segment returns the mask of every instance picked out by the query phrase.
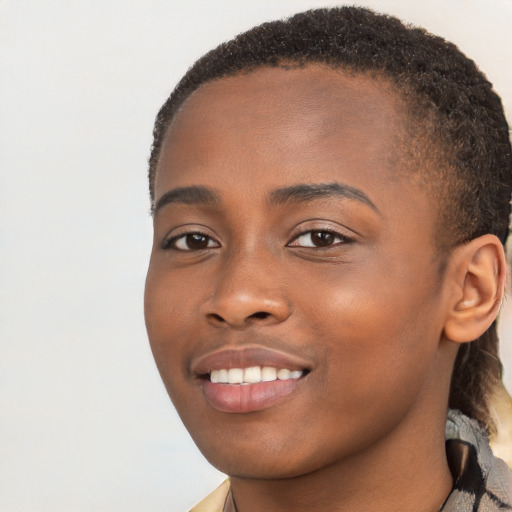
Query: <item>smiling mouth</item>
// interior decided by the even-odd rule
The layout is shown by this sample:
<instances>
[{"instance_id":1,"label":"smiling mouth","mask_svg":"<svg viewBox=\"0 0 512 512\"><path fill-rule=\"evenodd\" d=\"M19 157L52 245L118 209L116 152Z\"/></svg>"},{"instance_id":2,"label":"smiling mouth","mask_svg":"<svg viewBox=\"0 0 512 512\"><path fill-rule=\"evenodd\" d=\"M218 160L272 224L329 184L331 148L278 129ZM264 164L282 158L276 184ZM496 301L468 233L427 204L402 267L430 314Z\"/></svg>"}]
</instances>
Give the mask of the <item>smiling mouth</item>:
<instances>
[{"instance_id":1,"label":"smiling mouth","mask_svg":"<svg viewBox=\"0 0 512 512\"><path fill-rule=\"evenodd\" d=\"M252 366L243 368L216 369L199 377L203 383L201 387L205 400L216 410L229 413L249 413L267 409L296 391L310 371L306 369L302 370L292 370L267 366Z\"/></svg>"},{"instance_id":2,"label":"smiling mouth","mask_svg":"<svg viewBox=\"0 0 512 512\"><path fill-rule=\"evenodd\" d=\"M314 368L313 362L296 355L257 345L225 348L198 357L191 362L191 372L199 384L204 400L216 411L231 413L250 413L267 409L303 393L304 381Z\"/></svg>"},{"instance_id":3,"label":"smiling mouth","mask_svg":"<svg viewBox=\"0 0 512 512\"><path fill-rule=\"evenodd\" d=\"M284 368L279 368L267 366L251 366L253 367L241 368L219 369L213 370L204 377L209 378L211 383L227 384L234 385L249 385L264 382L270 382L278 380L283 381L292 379L296 380L302 377L308 370L291 370Z\"/></svg>"}]
</instances>

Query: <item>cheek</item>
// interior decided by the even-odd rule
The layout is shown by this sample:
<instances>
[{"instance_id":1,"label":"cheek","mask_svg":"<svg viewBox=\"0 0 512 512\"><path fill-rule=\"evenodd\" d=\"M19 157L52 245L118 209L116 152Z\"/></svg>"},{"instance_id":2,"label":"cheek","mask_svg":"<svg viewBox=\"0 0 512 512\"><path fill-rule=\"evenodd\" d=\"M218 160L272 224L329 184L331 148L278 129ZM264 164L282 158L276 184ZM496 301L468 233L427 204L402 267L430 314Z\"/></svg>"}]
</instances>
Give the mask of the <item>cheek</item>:
<instances>
[{"instance_id":1,"label":"cheek","mask_svg":"<svg viewBox=\"0 0 512 512\"><path fill-rule=\"evenodd\" d=\"M185 372L184 360L186 356L187 342L186 330L190 335L190 326L194 323L184 315L184 311L192 311L191 306L187 304L186 297L182 292L182 286L179 280L172 280L166 277L165 273L159 271L156 265L151 264L147 275L144 298L144 304L146 327L151 348L159 371L168 390L176 376Z\"/></svg>"},{"instance_id":2,"label":"cheek","mask_svg":"<svg viewBox=\"0 0 512 512\"><path fill-rule=\"evenodd\" d=\"M309 328L315 335L315 341L319 349L325 352L324 384L331 391L332 407L338 407L341 403L350 410L361 413L361 404L370 400L389 408L391 402L403 400L404 404L413 398L428 377L436 358L437 346L441 332L441 322L436 322L437 304L435 289L417 282L414 286L405 279L392 279L394 286L386 279L367 279L366 284L351 282L350 277L342 281L331 279L321 291L311 286L307 301L302 301L301 308L307 311L305 316L310 323Z\"/></svg>"}]
</instances>

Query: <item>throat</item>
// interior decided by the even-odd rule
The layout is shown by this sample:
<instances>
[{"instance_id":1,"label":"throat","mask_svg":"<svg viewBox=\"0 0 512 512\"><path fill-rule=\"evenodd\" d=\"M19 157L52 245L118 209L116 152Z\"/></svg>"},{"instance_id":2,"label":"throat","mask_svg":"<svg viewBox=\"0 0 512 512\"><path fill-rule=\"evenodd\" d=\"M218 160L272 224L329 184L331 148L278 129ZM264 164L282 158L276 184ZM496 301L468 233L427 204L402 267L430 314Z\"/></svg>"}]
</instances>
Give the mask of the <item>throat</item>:
<instances>
[{"instance_id":1,"label":"throat","mask_svg":"<svg viewBox=\"0 0 512 512\"><path fill-rule=\"evenodd\" d=\"M366 512L370 511L387 512L440 512L453 487L453 480L445 457L441 458L440 464L434 464L430 467L418 460L414 463L415 458L408 456L406 462L399 457L390 460L389 469L368 466L364 469L355 461L351 461L344 467L329 467L297 477L274 480L255 480L233 477L223 512L308 512L319 510L333 512Z\"/></svg>"}]
</instances>

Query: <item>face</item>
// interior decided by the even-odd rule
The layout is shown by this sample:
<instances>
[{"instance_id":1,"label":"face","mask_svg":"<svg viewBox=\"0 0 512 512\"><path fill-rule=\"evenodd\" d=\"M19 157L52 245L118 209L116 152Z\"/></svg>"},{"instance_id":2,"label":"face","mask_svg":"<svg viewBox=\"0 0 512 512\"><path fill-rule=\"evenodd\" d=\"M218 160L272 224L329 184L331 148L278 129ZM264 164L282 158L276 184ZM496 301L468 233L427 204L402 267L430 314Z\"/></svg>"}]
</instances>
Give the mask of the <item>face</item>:
<instances>
[{"instance_id":1,"label":"face","mask_svg":"<svg viewBox=\"0 0 512 512\"><path fill-rule=\"evenodd\" d=\"M145 313L151 347L166 388L187 429L208 460L231 476L270 478L298 476L344 460L402 432L405 438L412 417L426 421L448 392L441 391L438 349L443 327L443 280L433 245L434 218L428 197L401 169L399 146L403 145L401 103L386 84L364 76L348 76L318 65L299 69L264 69L203 85L186 102L169 129L158 164L155 189L154 242L146 286Z\"/></svg>"}]
</instances>

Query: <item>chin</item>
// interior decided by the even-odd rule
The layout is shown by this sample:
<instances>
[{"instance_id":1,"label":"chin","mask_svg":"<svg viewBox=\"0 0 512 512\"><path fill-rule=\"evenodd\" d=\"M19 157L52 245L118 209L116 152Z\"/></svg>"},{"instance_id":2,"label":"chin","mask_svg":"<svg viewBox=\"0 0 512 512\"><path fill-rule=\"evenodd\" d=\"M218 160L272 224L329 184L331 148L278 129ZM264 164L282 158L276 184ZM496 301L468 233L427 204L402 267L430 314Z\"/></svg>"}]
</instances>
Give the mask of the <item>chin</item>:
<instances>
[{"instance_id":1,"label":"chin","mask_svg":"<svg viewBox=\"0 0 512 512\"><path fill-rule=\"evenodd\" d=\"M320 469L331 462L330 458L333 454L332 449L322 457L320 451L312 449L311 453L306 450L298 450L296 445L290 447L291 436L287 435L285 439L266 439L261 435L250 438L258 441L248 443L247 438L243 439L232 436L230 440L211 444L202 439L193 438L198 447L210 464L228 476L245 479L251 479L274 480L300 477Z\"/></svg>"},{"instance_id":2,"label":"chin","mask_svg":"<svg viewBox=\"0 0 512 512\"><path fill-rule=\"evenodd\" d=\"M284 464L283 460L285 456L280 456L275 460L260 460L264 458L260 453L259 460L233 460L233 456L226 460L219 460L219 456L214 459L208 459L211 464L223 473L233 478L263 480L274 480L296 478L315 471L320 468L314 465L300 464L298 466L294 464Z\"/></svg>"}]
</instances>

